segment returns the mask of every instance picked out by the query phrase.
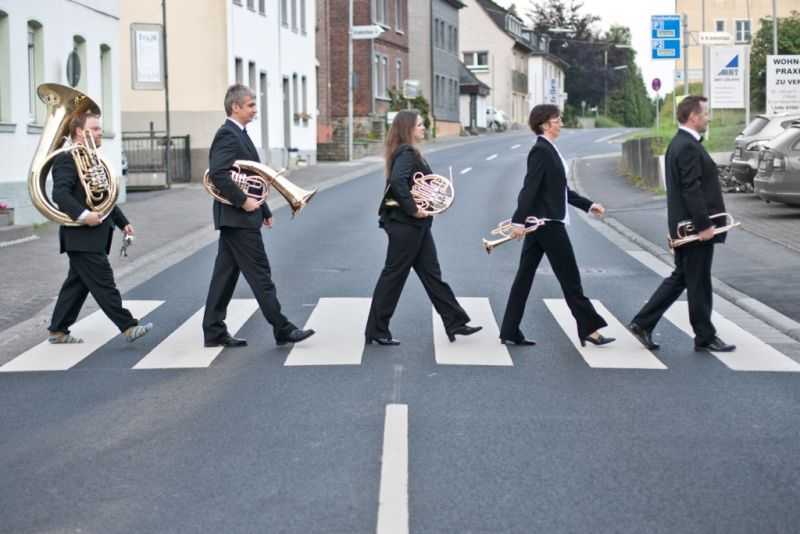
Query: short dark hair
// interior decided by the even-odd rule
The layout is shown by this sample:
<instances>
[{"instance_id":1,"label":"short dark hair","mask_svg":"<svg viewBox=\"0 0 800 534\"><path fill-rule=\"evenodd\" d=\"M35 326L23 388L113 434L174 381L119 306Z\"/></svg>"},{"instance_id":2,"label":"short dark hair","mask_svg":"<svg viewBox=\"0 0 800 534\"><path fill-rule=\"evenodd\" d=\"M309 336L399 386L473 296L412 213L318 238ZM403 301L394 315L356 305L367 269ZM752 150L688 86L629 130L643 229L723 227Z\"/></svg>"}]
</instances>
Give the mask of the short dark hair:
<instances>
[{"instance_id":1,"label":"short dark hair","mask_svg":"<svg viewBox=\"0 0 800 534\"><path fill-rule=\"evenodd\" d=\"M679 123L682 124L686 123L692 113L699 113L702 111L702 107L701 103L708 100L706 97L698 95L690 95L683 98L679 103L676 110L676 116Z\"/></svg>"},{"instance_id":2,"label":"short dark hair","mask_svg":"<svg viewBox=\"0 0 800 534\"><path fill-rule=\"evenodd\" d=\"M246 96L249 96L253 99L255 99L255 94L253 90L247 86L239 83L232 85L227 89L224 101L224 106L227 117L233 113L233 105L235 104L242 105Z\"/></svg>"},{"instance_id":3,"label":"short dark hair","mask_svg":"<svg viewBox=\"0 0 800 534\"><path fill-rule=\"evenodd\" d=\"M552 119L560 117L561 113L558 106L550 104L541 104L533 107L529 116L529 123L530 127L535 133L539 135L543 134L542 125Z\"/></svg>"},{"instance_id":4,"label":"short dark hair","mask_svg":"<svg viewBox=\"0 0 800 534\"><path fill-rule=\"evenodd\" d=\"M96 118L98 119L102 116L98 113L87 112L83 113L74 114L69 123L69 136L73 138L77 129L82 129L85 127L86 123L89 118Z\"/></svg>"}]
</instances>

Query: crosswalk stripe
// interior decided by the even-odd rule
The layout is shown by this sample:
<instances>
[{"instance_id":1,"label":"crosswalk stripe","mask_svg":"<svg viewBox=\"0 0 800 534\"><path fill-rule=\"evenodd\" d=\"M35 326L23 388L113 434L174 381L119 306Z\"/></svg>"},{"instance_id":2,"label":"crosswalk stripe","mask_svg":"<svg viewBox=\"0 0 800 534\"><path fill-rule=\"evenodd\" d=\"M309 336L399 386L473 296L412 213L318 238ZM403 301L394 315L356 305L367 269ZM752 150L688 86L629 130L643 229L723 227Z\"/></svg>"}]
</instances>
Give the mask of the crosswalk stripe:
<instances>
[{"instance_id":1,"label":"crosswalk stripe","mask_svg":"<svg viewBox=\"0 0 800 534\"><path fill-rule=\"evenodd\" d=\"M221 352L223 347L207 348L203 346L203 336L202 323L205 307L203 307L160 343L132 368L137 369L199 368L208 367ZM258 308L257 300L253 299L234 299L228 304L226 322L229 331L233 336L239 330Z\"/></svg>"},{"instance_id":2,"label":"crosswalk stripe","mask_svg":"<svg viewBox=\"0 0 800 534\"><path fill-rule=\"evenodd\" d=\"M627 253L645 266L649 268L659 275L666 278L666 277L670 276L673 270L672 268L649 252L642 250L628 250Z\"/></svg>"},{"instance_id":3,"label":"crosswalk stripe","mask_svg":"<svg viewBox=\"0 0 800 534\"><path fill-rule=\"evenodd\" d=\"M736 371L764 371L787 372L800 372L800 364L757 338L717 312L712 312L712 321L718 331L719 337L729 343L736 345L736 350L728 353L717 352L712 354L729 368ZM676 303L663 315L671 322L690 336L695 336L689 320L688 304L685 300Z\"/></svg>"},{"instance_id":4,"label":"crosswalk stripe","mask_svg":"<svg viewBox=\"0 0 800 534\"><path fill-rule=\"evenodd\" d=\"M84 343L53 345L46 341L37 345L0 367L0 372L61 371L69 369L76 365L119 334L119 330L113 323L102 311L98 310L71 326L71 334L76 337L84 339ZM123 306L129 310L134 317L142 318L160 306L165 301L145 300L123 301Z\"/></svg>"},{"instance_id":5,"label":"crosswalk stripe","mask_svg":"<svg viewBox=\"0 0 800 534\"><path fill-rule=\"evenodd\" d=\"M591 301L599 314L607 321L608 325L602 332L608 337L615 337L616 341L609 345L597 347L589 343L584 347L580 346L577 336L577 324L564 299L544 299L547 307L569 339L590 367L595 368L648 369L667 369L665 365L649 351L642 346L636 339L605 307L602 303L596 300Z\"/></svg>"},{"instance_id":6,"label":"crosswalk stripe","mask_svg":"<svg viewBox=\"0 0 800 534\"><path fill-rule=\"evenodd\" d=\"M483 330L468 337L459 337L456 342L451 343L447 338L446 332L439 316L434 309L432 310L434 337L435 361L441 365L472 365L495 366L513 366L513 362L506 347L499 342L499 329L488 298L458 298L458 301L470 317L472 324L483 326Z\"/></svg>"},{"instance_id":7,"label":"crosswalk stripe","mask_svg":"<svg viewBox=\"0 0 800 534\"><path fill-rule=\"evenodd\" d=\"M371 302L370 298L320 298L304 328L316 330L316 334L293 347L284 364L286 366L342 365L361 365L365 342L364 330Z\"/></svg>"},{"instance_id":8,"label":"crosswalk stripe","mask_svg":"<svg viewBox=\"0 0 800 534\"><path fill-rule=\"evenodd\" d=\"M409 534L408 487L408 405L402 404L388 404L386 408L384 427L383 450L381 461L381 474L379 492L379 501L376 534Z\"/></svg>"}]
</instances>

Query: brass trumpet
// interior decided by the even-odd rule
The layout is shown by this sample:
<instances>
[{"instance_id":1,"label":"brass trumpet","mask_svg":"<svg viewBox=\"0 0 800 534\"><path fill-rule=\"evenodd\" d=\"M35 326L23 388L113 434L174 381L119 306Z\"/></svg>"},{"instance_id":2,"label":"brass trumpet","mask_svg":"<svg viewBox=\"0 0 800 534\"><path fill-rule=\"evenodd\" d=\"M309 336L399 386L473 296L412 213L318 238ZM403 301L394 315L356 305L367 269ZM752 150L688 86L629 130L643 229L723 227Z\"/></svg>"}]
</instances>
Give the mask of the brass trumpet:
<instances>
[{"instance_id":1,"label":"brass trumpet","mask_svg":"<svg viewBox=\"0 0 800 534\"><path fill-rule=\"evenodd\" d=\"M511 233L513 226L511 219L507 219L498 223L497 227L490 231L491 235L499 235L504 237L492 241L482 238L482 244L487 253L490 254L494 248L514 239ZM527 234L535 231L551 219L539 218L532 216L528 216L525 221L525 227L524 232Z\"/></svg>"},{"instance_id":2,"label":"brass trumpet","mask_svg":"<svg viewBox=\"0 0 800 534\"><path fill-rule=\"evenodd\" d=\"M450 178L435 174L425 175L421 172L415 173L412 178L411 194L419 210L428 215L435 215L443 212L451 206L454 200L454 184L452 176L452 167L449 167ZM385 206L399 206L398 201L391 199L385 202Z\"/></svg>"},{"instance_id":3,"label":"brass trumpet","mask_svg":"<svg viewBox=\"0 0 800 534\"><path fill-rule=\"evenodd\" d=\"M668 235L668 246L672 250L685 244L700 240L695 230L692 221L686 220L678 223L676 227L676 238L672 238ZM724 218L726 225L714 228L714 235L720 234L725 232L742 224L735 220L732 215L723 212L708 216L711 219Z\"/></svg>"},{"instance_id":4,"label":"brass trumpet","mask_svg":"<svg viewBox=\"0 0 800 534\"><path fill-rule=\"evenodd\" d=\"M284 198L290 206L293 217L307 204L316 193L316 189L306 190L294 184L281 175L285 170L277 171L259 162L243 160L236 160L230 173L231 178L235 185L241 189L249 198L255 199L260 207L265 202L269 194L270 186L274 187ZM230 201L222 196L216 186L212 183L208 168L203 176L203 185L207 192L218 201L228 205L232 205Z\"/></svg>"}]
</instances>

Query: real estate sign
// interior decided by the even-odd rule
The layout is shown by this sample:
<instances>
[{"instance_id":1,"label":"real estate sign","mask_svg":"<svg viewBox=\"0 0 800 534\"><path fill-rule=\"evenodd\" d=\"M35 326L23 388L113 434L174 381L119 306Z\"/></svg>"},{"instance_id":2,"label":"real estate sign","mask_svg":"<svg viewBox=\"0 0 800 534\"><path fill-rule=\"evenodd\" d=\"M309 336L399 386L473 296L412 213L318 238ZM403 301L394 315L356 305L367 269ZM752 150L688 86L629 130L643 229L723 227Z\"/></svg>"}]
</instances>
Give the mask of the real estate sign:
<instances>
[{"instance_id":1,"label":"real estate sign","mask_svg":"<svg viewBox=\"0 0 800 534\"><path fill-rule=\"evenodd\" d=\"M768 55L766 66L766 113L771 114L800 111L800 55Z\"/></svg>"}]
</instances>

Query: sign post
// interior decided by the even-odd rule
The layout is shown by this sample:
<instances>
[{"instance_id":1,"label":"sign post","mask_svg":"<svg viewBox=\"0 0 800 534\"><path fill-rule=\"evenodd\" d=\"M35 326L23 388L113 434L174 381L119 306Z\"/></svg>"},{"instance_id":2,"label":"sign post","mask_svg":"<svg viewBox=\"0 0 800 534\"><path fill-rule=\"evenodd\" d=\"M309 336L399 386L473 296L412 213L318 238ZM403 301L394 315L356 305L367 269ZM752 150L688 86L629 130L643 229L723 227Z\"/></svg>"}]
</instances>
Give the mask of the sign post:
<instances>
[{"instance_id":1,"label":"sign post","mask_svg":"<svg viewBox=\"0 0 800 534\"><path fill-rule=\"evenodd\" d=\"M659 91L661 87L661 80L658 78L653 78L651 85L652 89L656 92L656 130L659 131L660 129L660 124L659 101Z\"/></svg>"}]
</instances>

